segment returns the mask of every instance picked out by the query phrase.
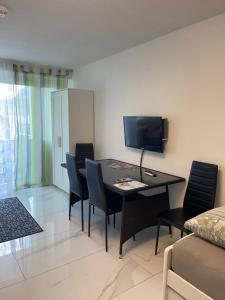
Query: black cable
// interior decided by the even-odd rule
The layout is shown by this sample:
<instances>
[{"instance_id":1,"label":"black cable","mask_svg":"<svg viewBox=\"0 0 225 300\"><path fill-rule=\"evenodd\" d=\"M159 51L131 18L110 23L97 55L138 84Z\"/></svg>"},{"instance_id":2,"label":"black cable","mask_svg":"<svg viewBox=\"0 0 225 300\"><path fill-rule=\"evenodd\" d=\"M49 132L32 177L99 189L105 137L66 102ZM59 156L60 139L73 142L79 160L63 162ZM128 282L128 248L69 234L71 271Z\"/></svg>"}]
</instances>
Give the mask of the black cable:
<instances>
[{"instance_id":1,"label":"black cable","mask_svg":"<svg viewBox=\"0 0 225 300\"><path fill-rule=\"evenodd\" d=\"M140 180L142 183L142 165L143 157L145 149L142 148L141 150L142 150L141 154L140 163Z\"/></svg>"}]
</instances>

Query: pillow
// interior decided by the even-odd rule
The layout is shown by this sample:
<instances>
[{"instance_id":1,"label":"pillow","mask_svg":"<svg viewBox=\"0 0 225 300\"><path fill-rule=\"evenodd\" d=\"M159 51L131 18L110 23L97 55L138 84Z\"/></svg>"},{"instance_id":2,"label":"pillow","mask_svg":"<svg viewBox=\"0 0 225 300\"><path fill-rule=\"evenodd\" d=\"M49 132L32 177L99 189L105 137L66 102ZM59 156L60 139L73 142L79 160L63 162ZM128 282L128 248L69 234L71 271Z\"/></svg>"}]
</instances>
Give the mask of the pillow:
<instances>
[{"instance_id":1,"label":"pillow","mask_svg":"<svg viewBox=\"0 0 225 300\"><path fill-rule=\"evenodd\" d=\"M196 235L213 243L224 248L225 248L225 207L220 207L208 211L197 216L185 222L184 227L189 230L195 233Z\"/></svg>"}]
</instances>

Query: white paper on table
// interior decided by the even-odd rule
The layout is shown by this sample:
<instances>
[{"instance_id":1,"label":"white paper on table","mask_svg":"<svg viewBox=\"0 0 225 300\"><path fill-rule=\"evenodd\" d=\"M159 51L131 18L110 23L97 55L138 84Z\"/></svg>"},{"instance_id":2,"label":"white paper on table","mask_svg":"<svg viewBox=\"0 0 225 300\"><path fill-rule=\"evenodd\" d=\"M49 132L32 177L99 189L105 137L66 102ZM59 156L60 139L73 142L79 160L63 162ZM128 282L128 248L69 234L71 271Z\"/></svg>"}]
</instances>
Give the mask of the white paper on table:
<instances>
[{"instance_id":1,"label":"white paper on table","mask_svg":"<svg viewBox=\"0 0 225 300\"><path fill-rule=\"evenodd\" d=\"M113 185L116 187L123 190L129 190L141 188L146 186L148 185L141 182L134 180L131 181L118 183Z\"/></svg>"}]
</instances>

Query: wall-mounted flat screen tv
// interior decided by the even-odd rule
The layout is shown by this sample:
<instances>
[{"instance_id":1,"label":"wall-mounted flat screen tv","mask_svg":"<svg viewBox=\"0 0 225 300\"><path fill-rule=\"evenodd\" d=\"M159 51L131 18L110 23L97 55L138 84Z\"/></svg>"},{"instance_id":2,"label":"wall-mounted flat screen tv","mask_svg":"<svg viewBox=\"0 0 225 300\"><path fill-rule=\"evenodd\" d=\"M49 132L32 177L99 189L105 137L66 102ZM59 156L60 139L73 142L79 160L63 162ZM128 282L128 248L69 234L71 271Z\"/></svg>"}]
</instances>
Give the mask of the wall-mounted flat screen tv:
<instances>
[{"instance_id":1,"label":"wall-mounted flat screen tv","mask_svg":"<svg viewBox=\"0 0 225 300\"><path fill-rule=\"evenodd\" d=\"M124 116L123 118L124 124L125 142L125 146L134 148L163 153L163 148L164 126L164 122L161 117L135 116Z\"/></svg>"}]
</instances>

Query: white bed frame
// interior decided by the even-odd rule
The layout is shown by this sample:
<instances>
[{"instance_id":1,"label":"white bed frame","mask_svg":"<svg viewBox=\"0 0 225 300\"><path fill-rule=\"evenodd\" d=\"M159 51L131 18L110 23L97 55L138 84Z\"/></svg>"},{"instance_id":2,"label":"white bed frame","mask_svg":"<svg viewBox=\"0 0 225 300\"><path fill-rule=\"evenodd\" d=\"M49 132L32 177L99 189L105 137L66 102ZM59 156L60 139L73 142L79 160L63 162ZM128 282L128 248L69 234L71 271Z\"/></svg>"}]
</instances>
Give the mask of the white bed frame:
<instances>
[{"instance_id":1,"label":"white bed frame","mask_svg":"<svg viewBox=\"0 0 225 300\"><path fill-rule=\"evenodd\" d=\"M193 285L188 282L171 270L172 264L172 255L173 245L166 248L164 254L163 280L163 287L162 300L181 300L185 299L190 300L212 300L214 299L210 297L197 288Z\"/></svg>"}]
</instances>

